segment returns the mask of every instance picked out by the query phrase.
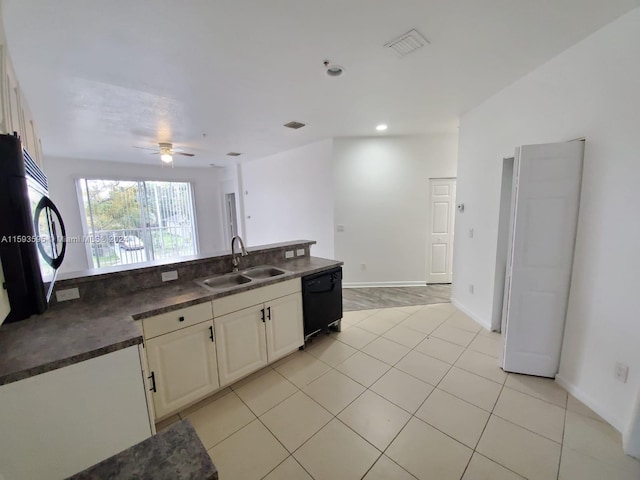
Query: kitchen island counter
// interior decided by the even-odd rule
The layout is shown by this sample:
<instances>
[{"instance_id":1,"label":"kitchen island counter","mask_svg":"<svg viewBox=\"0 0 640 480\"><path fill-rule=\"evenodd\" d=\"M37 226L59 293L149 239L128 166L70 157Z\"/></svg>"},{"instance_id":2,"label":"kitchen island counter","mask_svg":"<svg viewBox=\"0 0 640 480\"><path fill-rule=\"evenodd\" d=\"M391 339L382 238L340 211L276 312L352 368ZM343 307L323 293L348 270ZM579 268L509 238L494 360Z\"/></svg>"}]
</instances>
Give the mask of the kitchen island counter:
<instances>
[{"instance_id":1,"label":"kitchen island counter","mask_svg":"<svg viewBox=\"0 0 640 480\"><path fill-rule=\"evenodd\" d=\"M225 291L213 292L196 283L193 279L173 282L153 288L142 289L128 295L106 296L101 299L83 299L54 304L47 312L22 321L0 326L0 386L70 365L118 350L142 343L142 332L138 320L211 300L318 272L342 265L340 261L305 256L280 262L270 262L274 266L286 270L286 274L252 283L241 285Z\"/></svg>"}]
</instances>

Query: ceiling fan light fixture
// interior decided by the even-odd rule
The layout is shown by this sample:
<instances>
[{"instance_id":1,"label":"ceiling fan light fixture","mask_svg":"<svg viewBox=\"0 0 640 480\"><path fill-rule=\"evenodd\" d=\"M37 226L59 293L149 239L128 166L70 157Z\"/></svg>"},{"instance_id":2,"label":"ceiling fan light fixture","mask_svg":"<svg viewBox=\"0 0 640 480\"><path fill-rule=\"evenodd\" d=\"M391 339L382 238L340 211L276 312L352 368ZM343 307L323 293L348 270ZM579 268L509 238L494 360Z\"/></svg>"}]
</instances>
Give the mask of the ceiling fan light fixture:
<instances>
[{"instance_id":1,"label":"ceiling fan light fixture","mask_svg":"<svg viewBox=\"0 0 640 480\"><path fill-rule=\"evenodd\" d=\"M164 152L160 155L161 160L165 163L170 163L173 161L173 157L170 153Z\"/></svg>"}]
</instances>

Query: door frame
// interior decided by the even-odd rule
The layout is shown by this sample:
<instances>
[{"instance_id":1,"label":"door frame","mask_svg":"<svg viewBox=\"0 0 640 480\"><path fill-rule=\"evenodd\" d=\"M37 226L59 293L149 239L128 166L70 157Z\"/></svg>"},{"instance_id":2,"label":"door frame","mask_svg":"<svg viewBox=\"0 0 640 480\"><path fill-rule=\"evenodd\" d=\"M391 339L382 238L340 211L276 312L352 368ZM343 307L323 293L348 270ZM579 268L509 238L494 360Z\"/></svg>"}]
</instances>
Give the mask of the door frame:
<instances>
[{"instance_id":1,"label":"door frame","mask_svg":"<svg viewBox=\"0 0 640 480\"><path fill-rule=\"evenodd\" d=\"M493 313L491 321L491 331L498 332L502 331L503 314L508 288L506 284L507 275L508 257L510 249L512 225L514 213L514 203L516 183L515 180L515 157L508 157L503 159L501 192L500 200L495 275L495 281L493 305Z\"/></svg>"}]
</instances>

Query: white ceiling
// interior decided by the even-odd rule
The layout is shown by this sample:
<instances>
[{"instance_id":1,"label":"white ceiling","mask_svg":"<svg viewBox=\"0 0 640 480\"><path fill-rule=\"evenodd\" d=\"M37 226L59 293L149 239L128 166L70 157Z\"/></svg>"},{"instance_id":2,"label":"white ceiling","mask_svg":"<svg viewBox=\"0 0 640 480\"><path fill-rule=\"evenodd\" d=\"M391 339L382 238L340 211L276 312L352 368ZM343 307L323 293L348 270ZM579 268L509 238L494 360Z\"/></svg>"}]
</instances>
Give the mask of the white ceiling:
<instances>
[{"instance_id":1,"label":"white ceiling","mask_svg":"<svg viewBox=\"0 0 640 480\"><path fill-rule=\"evenodd\" d=\"M389 125L386 136L456 130L458 116L602 26L640 4L637 0L181 0L2 0L3 17L9 49L20 81L40 131L45 155L157 164L158 157L133 148L163 141L196 153L195 158L178 157L176 165L195 166L233 164L229 151L243 152L242 160L253 159L332 136L376 135L375 126L383 122ZM414 27L432 44L400 60L384 44ZM337 78L326 77L322 63L326 58L346 68L344 76ZM281 126L292 119L308 124L297 132Z\"/></svg>"}]
</instances>

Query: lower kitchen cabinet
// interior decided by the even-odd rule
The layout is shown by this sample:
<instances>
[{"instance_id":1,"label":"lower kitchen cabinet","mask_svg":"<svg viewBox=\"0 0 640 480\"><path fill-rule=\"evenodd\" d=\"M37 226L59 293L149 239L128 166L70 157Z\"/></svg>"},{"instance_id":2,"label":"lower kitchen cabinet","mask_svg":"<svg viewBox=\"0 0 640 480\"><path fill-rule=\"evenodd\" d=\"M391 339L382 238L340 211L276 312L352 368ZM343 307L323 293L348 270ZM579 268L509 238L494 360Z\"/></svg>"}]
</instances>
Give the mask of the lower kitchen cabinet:
<instances>
[{"instance_id":1,"label":"lower kitchen cabinet","mask_svg":"<svg viewBox=\"0 0 640 480\"><path fill-rule=\"evenodd\" d=\"M177 331L158 336L146 341L149 375L147 385L153 392L153 400L156 419L161 418L180 409L180 408L196 401L219 388L216 352L216 339L214 335L213 321L209 320Z\"/></svg>"},{"instance_id":2,"label":"lower kitchen cabinet","mask_svg":"<svg viewBox=\"0 0 640 480\"><path fill-rule=\"evenodd\" d=\"M217 352L220 385L224 386L259 369L268 363L267 357L266 336L263 319L264 315L263 305L258 305L215 318L214 322L216 335L218 341Z\"/></svg>"},{"instance_id":3,"label":"lower kitchen cabinet","mask_svg":"<svg viewBox=\"0 0 640 480\"><path fill-rule=\"evenodd\" d=\"M65 478L151 437L151 432L141 372L140 358L137 345L123 349L18 381L0 386L0 478L8 480L44 480Z\"/></svg>"},{"instance_id":4,"label":"lower kitchen cabinet","mask_svg":"<svg viewBox=\"0 0 640 480\"><path fill-rule=\"evenodd\" d=\"M265 304L267 312L266 331L267 358L269 363L279 359L294 351L304 344L304 338L302 316L302 300L300 294L293 294L269 302Z\"/></svg>"},{"instance_id":5,"label":"lower kitchen cabinet","mask_svg":"<svg viewBox=\"0 0 640 480\"><path fill-rule=\"evenodd\" d=\"M225 386L294 351L304 343L301 296L298 292L228 314L216 317L214 321L217 339L218 366L221 386Z\"/></svg>"}]
</instances>

